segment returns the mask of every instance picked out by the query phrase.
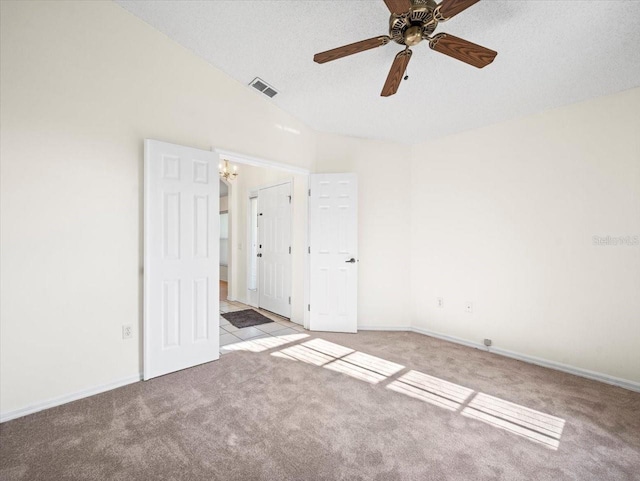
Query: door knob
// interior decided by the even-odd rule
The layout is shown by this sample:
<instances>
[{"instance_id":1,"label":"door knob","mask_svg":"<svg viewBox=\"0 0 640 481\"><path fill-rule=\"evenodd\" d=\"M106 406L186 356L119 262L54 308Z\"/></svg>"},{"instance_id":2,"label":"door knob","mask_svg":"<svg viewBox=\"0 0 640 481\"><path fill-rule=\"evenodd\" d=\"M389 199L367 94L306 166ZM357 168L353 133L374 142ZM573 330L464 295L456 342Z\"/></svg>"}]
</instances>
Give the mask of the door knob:
<instances>
[{"instance_id":1,"label":"door knob","mask_svg":"<svg viewBox=\"0 0 640 481\"><path fill-rule=\"evenodd\" d=\"M356 262L355 258L352 258L344 262L347 263L352 263L352 264Z\"/></svg>"}]
</instances>

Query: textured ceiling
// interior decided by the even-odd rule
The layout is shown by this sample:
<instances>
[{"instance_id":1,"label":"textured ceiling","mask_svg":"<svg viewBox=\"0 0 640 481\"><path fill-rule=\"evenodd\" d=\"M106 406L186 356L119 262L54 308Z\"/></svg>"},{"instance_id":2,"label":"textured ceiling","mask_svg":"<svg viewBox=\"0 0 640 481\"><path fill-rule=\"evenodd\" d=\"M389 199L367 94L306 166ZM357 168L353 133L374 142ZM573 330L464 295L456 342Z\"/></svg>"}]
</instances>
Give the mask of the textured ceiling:
<instances>
[{"instance_id":1,"label":"textured ceiling","mask_svg":"<svg viewBox=\"0 0 640 481\"><path fill-rule=\"evenodd\" d=\"M382 0L299 1L198 1L116 0L121 6L245 85L258 75L281 92L271 101L317 130L361 137L413 143L640 86L640 0L502 1L484 0L447 22L439 25L436 32L447 32L500 52L494 63L483 69L477 69L431 50L426 42L417 45L408 68L409 80L402 82L398 94L388 98L378 96L395 55L402 47L392 42L386 46L321 65L312 62L314 53L387 33L389 13Z\"/></svg>"}]
</instances>

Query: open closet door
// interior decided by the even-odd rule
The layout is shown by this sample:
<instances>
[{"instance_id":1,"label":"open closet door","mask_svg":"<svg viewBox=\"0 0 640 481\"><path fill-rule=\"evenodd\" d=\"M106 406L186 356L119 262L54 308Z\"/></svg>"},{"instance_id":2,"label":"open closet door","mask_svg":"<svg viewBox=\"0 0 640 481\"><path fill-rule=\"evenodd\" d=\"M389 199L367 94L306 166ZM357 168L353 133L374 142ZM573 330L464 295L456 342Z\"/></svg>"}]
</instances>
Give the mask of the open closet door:
<instances>
[{"instance_id":1,"label":"open closet door","mask_svg":"<svg viewBox=\"0 0 640 481\"><path fill-rule=\"evenodd\" d=\"M143 375L145 380L219 358L219 203L218 155L214 153L152 140L145 140L144 263L144 352Z\"/></svg>"},{"instance_id":2,"label":"open closet door","mask_svg":"<svg viewBox=\"0 0 640 481\"><path fill-rule=\"evenodd\" d=\"M357 208L357 174L347 173L339 174L310 174L309 211L309 231L310 279L309 328L316 331L357 332L358 259Z\"/></svg>"}]
</instances>

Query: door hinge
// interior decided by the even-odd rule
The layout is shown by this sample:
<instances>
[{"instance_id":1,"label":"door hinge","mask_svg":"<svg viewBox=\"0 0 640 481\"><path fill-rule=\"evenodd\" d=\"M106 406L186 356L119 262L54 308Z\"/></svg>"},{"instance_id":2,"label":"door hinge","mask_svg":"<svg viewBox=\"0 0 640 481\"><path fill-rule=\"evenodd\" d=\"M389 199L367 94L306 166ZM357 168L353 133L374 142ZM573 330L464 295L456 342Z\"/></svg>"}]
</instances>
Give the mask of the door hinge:
<instances>
[{"instance_id":1,"label":"door hinge","mask_svg":"<svg viewBox=\"0 0 640 481\"><path fill-rule=\"evenodd\" d=\"M291 303L291 298L289 295L288 302L290 306Z\"/></svg>"},{"instance_id":2,"label":"door hinge","mask_svg":"<svg viewBox=\"0 0 640 481\"><path fill-rule=\"evenodd\" d=\"M311 189L309 189L308 191L308 195L310 198L311 194Z\"/></svg>"},{"instance_id":3,"label":"door hinge","mask_svg":"<svg viewBox=\"0 0 640 481\"><path fill-rule=\"evenodd\" d=\"M309 255L311 253L311 249L309 245L308 250Z\"/></svg>"},{"instance_id":4,"label":"door hinge","mask_svg":"<svg viewBox=\"0 0 640 481\"><path fill-rule=\"evenodd\" d=\"M290 245L288 250L289 254L291 254L291 247Z\"/></svg>"},{"instance_id":5,"label":"door hinge","mask_svg":"<svg viewBox=\"0 0 640 481\"><path fill-rule=\"evenodd\" d=\"M308 304L308 311L310 311L310 304Z\"/></svg>"},{"instance_id":6,"label":"door hinge","mask_svg":"<svg viewBox=\"0 0 640 481\"><path fill-rule=\"evenodd\" d=\"M290 196L289 194L288 199L290 204L291 204L292 198L291 194Z\"/></svg>"}]
</instances>

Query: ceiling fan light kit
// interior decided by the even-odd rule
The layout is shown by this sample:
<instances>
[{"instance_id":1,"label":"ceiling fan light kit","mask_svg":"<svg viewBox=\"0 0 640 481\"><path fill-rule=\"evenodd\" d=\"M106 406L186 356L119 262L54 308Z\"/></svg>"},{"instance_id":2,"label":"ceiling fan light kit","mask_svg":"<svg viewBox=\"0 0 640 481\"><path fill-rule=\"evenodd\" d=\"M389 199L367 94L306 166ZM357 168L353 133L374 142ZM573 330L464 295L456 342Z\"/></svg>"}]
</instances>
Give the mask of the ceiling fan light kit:
<instances>
[{"instance_id":1,"label":"ceiling fan light kit","mask_svg":"<svg viewBox=\"0 0 640 481\"><path fill-rule=\"evenodd\" d=\"M396 93L407 68L412 52L410 48L425 40L431 49L444 54L478 68L482 68L490 64L495 59L497 52L446 33L432 35L440 22L444 22L478 2L480 0L444 0L439 5L433 0L383 0L391 13L389 21L389 35L376 37L315 54L314 61L318 63L324 63L367 50L385 45L393 41L406 47L396 55L380 96L390 96Z\"/></svg>"}]
</instances>

